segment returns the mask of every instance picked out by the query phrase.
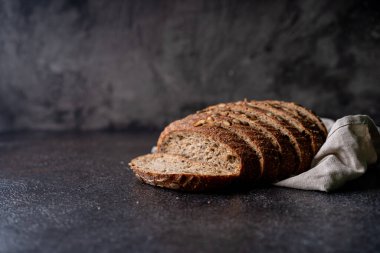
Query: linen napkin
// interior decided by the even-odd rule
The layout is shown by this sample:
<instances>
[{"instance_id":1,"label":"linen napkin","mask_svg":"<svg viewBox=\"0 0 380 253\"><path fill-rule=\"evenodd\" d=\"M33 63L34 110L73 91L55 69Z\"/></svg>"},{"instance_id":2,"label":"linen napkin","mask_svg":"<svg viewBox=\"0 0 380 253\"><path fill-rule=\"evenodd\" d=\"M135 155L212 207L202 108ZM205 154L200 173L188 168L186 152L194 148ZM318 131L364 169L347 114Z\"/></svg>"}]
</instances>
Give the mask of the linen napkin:
<instances>
[{"instance_id":1,"label":"linen napkin","mask_svg":"<svg viewBox=\"0 0 380 253\"><path fill-rule=\"evenodd\" d=\"M277 186L287 187L306 190L333 191L344 185L346 182L359 177L367 171L368 165L376 163L380 152L380 137L379 130L371 118L365 115L350 115L339 119L335 122L330 119L322 119L329 132L326 141L315 156L312 162L311 169L305 172L281 181L274 184Z\"/></svg>"}]
</instances>

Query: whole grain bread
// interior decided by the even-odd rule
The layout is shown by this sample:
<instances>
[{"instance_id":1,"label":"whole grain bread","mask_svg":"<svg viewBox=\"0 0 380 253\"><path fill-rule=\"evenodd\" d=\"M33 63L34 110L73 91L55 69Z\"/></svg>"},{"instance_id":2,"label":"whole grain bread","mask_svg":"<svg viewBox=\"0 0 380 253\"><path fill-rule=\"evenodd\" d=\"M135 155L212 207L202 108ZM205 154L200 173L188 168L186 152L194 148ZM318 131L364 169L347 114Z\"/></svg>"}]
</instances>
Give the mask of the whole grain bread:
<instances>
[{"instance_id":1,"label":"whole grain bread","mask_svg":"<svg viewBox=\"0 0 380 253\"><path fill-rule=\"evenodd\" d=\"M239 175L234 173L227 173L221 174L215 166L205 163L194 161L181 156L164 153L158 153L156 154L149 154L137 157L131 161L129 165L133 170L138 179L139 179L145 183L156 186L177 190L194 191L194 192L224 188L234 184L239 179Z\"/></svg>"},{"instance_id":2,"label":"whole grain bread","mask_svg":"<svg viewBox=\"0 0 380 253\"><path fill-rule=\"evenodd\" d=\"M220 104L208 107L203 110L171 123L162 132L157 142L158 153L141 156L132 160L130 166L138 178L147 183L162 187L192 191L199 191L223 188L230 184L239 182L245 184L272 183L305 171L309 169L312 159L325 140L327 135L326 129L318 117L309 110L299 105L287 102L267 100L268 101L242 101Z\"/></svg>"}]
</instances>

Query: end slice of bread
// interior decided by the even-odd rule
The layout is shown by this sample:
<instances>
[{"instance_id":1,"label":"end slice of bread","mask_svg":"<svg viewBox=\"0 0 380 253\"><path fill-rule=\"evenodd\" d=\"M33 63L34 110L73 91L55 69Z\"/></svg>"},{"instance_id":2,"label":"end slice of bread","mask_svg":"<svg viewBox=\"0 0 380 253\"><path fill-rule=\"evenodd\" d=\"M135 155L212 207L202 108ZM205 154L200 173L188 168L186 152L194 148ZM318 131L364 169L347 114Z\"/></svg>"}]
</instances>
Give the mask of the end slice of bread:
<instances>
[{"instance_id":1,"label":"end slice of bread","mask_svg":"<svg viewBox=\"0 0 380 253\"><path fill-rule=\"evenodd\" d=\"M199 191L212 190L222 188L237 181L239 174L235 172L208 164L191 160L182 156L164 153L157 153L155 154L149 154L137 157L130 162L129 165L137 177L142 181L148 184L156 186L178 190L193 191Z\"/></svg>"}]
</instances>

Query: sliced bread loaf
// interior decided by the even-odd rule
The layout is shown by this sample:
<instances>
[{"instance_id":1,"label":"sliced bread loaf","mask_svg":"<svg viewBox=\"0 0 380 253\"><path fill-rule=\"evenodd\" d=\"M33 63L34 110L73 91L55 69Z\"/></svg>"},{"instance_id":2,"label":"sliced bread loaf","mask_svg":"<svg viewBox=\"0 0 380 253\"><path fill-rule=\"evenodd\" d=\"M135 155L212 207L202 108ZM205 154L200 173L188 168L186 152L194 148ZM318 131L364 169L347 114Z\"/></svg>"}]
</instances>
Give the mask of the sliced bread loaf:
<instances>
[{"instance_id":1,"label":"sliced bread loaf","mask_svg":"<svg viewBox=\"0 0 380 253\"><path fill-rule=\"evenodd\" d=\"M295 104L279 101L267 101L263 102L253 101L239 101L239 102L215 105L176 121L168 125L161 134L157 143L158 149L157 154L143 156L133 159L130 164L137 177L147 183L168 188L195 191L220 188L233 182L239 182L253 184L260 182L274 182L305 171L309 168L313 157L325 140L327 132L318 117L308 110Z\"/></svg>"}]
</instances>

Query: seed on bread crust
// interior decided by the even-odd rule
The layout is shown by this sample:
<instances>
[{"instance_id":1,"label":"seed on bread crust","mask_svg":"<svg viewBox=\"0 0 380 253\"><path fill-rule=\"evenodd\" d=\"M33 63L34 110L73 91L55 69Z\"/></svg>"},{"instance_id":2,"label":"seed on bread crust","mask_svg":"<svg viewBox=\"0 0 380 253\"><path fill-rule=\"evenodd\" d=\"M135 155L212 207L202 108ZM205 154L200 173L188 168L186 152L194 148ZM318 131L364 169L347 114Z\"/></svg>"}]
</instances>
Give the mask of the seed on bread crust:
<instances>
[{"instance_id":1,"label":"seed on bread crust","mask_svg":"<svg viewBox=\"0 0 380 253\"><path fill-rule=\"evenodd\" d=\"M221 123L219 122L214 122L213 125L219 127L221 126Z\"/></svg>"},{"instance_id":2,"label":"seed on bread crust","mask_svg":"<svg viewBox=\"0 0 380 253\"><path fill-rule=\"evenodd\" d=\"M194 127L202 126L202 125L206 123L207 122L203 119L201 120L200 120L193 124Z\"/></svg>"},{"instance_id":3,"label":"seed on bread crust","mask_svg":"<svg viewBox=\"0 0 380 253\"><path fill-rule=\"evenodd\" d=\"M209 123L213 123L214 122L214 118L210 116L208 118L207 116L206 122Z\"/></svg>"},{"instance_id":4,"label":"seed on bread crust","mask_svg":"<svg viewBox=\"0 0 380 253\"><path fill-rule=\"evenodd\" d=\"M230 122L226 120L225 120L221 123L223 123L223 125L227 126L231 126L231 122Z\"/></svg>"}]
</instances>

